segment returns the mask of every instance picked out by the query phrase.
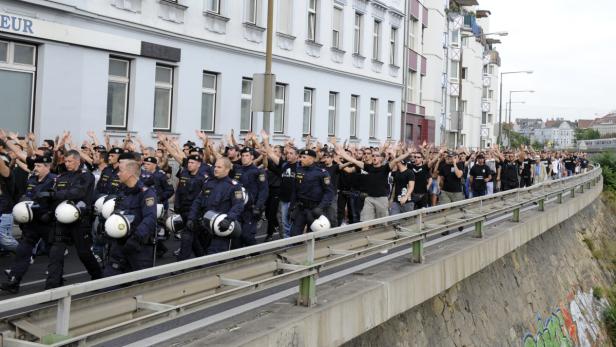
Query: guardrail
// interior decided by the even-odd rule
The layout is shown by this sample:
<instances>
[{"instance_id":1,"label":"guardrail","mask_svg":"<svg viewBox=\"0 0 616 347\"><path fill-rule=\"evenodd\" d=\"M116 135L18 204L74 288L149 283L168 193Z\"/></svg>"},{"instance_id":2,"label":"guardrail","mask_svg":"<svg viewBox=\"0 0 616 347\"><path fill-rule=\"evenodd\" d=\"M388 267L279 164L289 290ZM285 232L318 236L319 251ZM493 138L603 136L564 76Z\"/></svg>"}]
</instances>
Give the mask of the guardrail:
<instances>
[{"instance_id":1,"label":"guardrail","mask_svg":"<svg viewBox=\"0 0 616 347\"><path fill-rule=\"evenodd\" d=\"M156 267L88 282L70 285L12 299L0 301L0 313L24 309L37 305L57 302L55 332L58 346L84 340L90 336L117 329L121 323L74 337L69 337L69 324L73 297L85 294L92 294L103 290L172 274L198 267L209 266L251 255L287 249L293 246L305 244L306 257L302 264L276 260L276 266L280 273L271 277L255 281L249 281L220 277L220 283L234 288L178 305L169 305L136 299L138 306L155 312L129 320L127 324L154 320L162 316L174 316L187 308L264 289L277 285L299 280L298 304L308 306L316 304L316 276L320 271L388 249L404 245L411 245L411 261L419 263L424 260L423 243L428 237L462 226L475 225L474 237L483 237L483 226L488 217L511 212L513 222L519 222L520 207L535 202L539 211L543 211L546 200L555 196L558 203L562 203L565 191L575 197L576 190L582 192L601 181L601 167L594 165L592 171L558 180L544 182L533 186L414 211L335 228L329 230L301 235L248 247ZM366 246L356 250L328 249L329 254L336 256L316 262L316 242L339 235L385 227L394 229L394 237L387 239L377 239L364 236Z\"/></svg>"}]
</instances>

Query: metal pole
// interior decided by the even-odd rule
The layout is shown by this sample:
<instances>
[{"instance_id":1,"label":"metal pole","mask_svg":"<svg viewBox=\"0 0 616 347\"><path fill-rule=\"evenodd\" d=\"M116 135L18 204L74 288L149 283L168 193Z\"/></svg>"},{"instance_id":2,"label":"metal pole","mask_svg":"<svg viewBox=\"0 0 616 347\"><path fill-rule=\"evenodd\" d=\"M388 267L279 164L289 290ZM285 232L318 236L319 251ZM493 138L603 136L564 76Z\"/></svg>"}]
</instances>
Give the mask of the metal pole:
<instances>
[{"instance_id":1,"label":"metal pole","mask_svg":"<svg viewBox=\"0 0 616 347\"><path fill-rule=\"evenodd\" d=\"M272 72L272 53L273 31L273 22L274 0L268 0L267 27L266 52L266 59L265 72L266 76L271 76ZM264 105L269 103L272 98L272 91L269 87L269 80L270 79L266 78L264 94ZM263 128L267 128L266 131L270 133L271 112L263 112ZM267 117L267 123L265 120Z\"/></svg>"},{"instance_id":2,"label":"metal pole","mask_svg":"<svg viewBox=\"0 0 616 347\"><path fill-rule=\"evenodd\" d=\"M463 93L462 94L463 87L462 78L463 64L463 60L464 42L465 36L461 35L460 52L460 56L458 72L459 86L459 91L458 102L457 109L458 107L457 116L457 131L455 145L456 148L460 146L460 142L462 127L461 125L463 117L463 113L462 107L463 103L462 99Z\"/></svg>"},{"instance_id":3,"label":"metal pole","mask_svg":"<svg viewBox=\"0 0 616 347\"><path fill-rule=\"evenodd\" d=\"M500 83L499 110L499 125L497 143L500 147L502 144L501 136L502 128L502 93L503 85L502 81L503 77L503 73L501 71L500 76Z\"/></svg>"}]
</instances>

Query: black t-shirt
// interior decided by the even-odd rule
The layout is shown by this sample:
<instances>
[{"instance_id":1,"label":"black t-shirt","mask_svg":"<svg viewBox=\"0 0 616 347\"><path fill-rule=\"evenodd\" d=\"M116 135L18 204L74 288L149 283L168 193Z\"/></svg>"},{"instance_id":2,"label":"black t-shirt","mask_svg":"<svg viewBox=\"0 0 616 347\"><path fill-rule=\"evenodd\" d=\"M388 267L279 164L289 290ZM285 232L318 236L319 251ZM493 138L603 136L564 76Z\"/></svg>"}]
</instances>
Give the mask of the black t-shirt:
<instances>
[{"instance_id":1,"label":"black t-shirt","mask_svg":"<svg viewBox=\"0 0 616 347\"><path fill-rule=\"evenodd\" d=\"M411 169L408 169L402 172L398 171L392 173L393 177L394 187L394 201L399 203L400 198L407 193L408 182L415 180L415 175Z\"/></svg>"},{"instance_id":2,"label":"black t-shirt","mask_svg":"<svg viewBox=\"0 0 616 347\"><path fill-rule=\"evenodd\" d=\"M443 187L443 191L452 192L462 192L461 177L456 176L453 164L445 164L440 167L439 176L443 176L444 180ZM457 162L456 167L463 172L464 168L464 162Z\"/></svg>"},{"instance_id":3,"label":"black t-shirt","mask_svg":"<svg viewBox=\"0 0 616 347\"><path fill-rule=\"evenodd\" d=\"M27 186L27 182L29 173L25 171L20 167L16 166L12 171L11 175L13 179L12 181L13 185L12 193L13 201L17 201L25 194Z\"/></svg>"},{"instance_id":4,"label":"black t-shirt","mask_svg":"<svg viewBox=\"0 0 616 347\"><path fill-rule=\"evenodd\" d=\"M284 202L290 202L292 190L295 183L295 176L299 162L292 164L290 162L279 160L279 169L281 173L280 194L280 200Z\"/></svg>"},{"instance_id":5,"label":"black t-shirt","mask_svg":"<svg viewBox=\"0 0 616 347\"><path fill-rule=\"evenodd\" d=\"M13 192L13 187L12 176L4 177L0 175L0 214L11 213L13 206L13 198L12 200ZM4 160L1 157L0 160Z\"/></svg>"},{"instance_id":6,"label":"black t-shirt","mask_svg":"<svg viewBox=\"0 0 616 347\"><path fill-rule=\"evenodd\" d=\"M568 157L563 160L564 165L566 170L569 170L573 171L575 168L575 161L573 157Z\"/></svg>"},{"instance_id":7,"label":"black t-shirt","mask_svg":"<svg viewBox=\"0 0 616 347\"><path fill-rule=\"evenodd\" d=\"M415 184L414 188L413 193L419 194L423 194L427 193L427 187L428 181L431 176L429 169L426 165L418 166L413 165L409 168L413 172L415 179Z\"/></svg>"},{"instance_id":8,"label":"black t-shirt","mask_svg":"<svg viewBox=\"0 0 616 347\"><path fill-rule=\"evenodd\" d=\"M518 160L517 162L520 167L521 171L521 176L527 177L531 176L531 165L535 163L534 160L530 159L527 158L522 161Z\"/></svg>"},{"instance_id":9,"label":"black t-shirt","mask_svg":"<svg viewBox=\"0 0 616 347\"><path fill-rule=\"evenodd\" d=\"M491 170L488 165L483 165L475 164L471 169L469 175L473 177L472 188L474 190L484 190L486 186L485 178L491 175Z\"/></svg>"},{"instance_id":10,"label":"black t-shirt","mask_svg":"<svg viewBox=\"0 0 616 347\"><path fill-rule=\"evenodd\" d=\"M382 165L378 167L374 167L373 165L365 165L364 170L367 174L363 175L362 179L363 191L371 197L384 197L388 196L388 177L390 170L389 165Z\"/></svg>"}]
</instances>

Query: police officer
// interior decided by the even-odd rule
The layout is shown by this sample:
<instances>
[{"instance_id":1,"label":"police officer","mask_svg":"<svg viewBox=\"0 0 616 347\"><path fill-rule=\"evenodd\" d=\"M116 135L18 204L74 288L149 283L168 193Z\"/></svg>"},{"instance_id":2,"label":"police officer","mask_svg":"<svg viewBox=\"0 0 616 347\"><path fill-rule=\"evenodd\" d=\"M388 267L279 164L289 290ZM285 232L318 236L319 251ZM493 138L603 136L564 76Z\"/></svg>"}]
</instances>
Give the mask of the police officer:
<instances>
[{"instance_id":1,"label":"police officer","mask_svg":"<svg viewBox=\"0 0 616 347\"><path fill-rule=\"evenodd\" d=\"M157 158L153 157L146 157L143 161L143 169L141 172L140 179L144 185L153 189L156 194L158 203L164 204L165 209L168 208L168 200L173 196L174 192L173 186L169 185L165 172L159 169L157 165Z\"/></svg>"},{"instance_id":2,"label":"police officer","mask_svg":"<svg viewBox=\"0 0 616 347\"><path fill-rule=\"evenodd\" d=\"M113 238L110 243L110 251L107 265L104 272L106 277L147 268L153 266L153 249L156 226L156 194L154 189L148 187L139 179L140 169L139 164L135 161L128 160L120 162L118 176L122 185L118 195L114 212L122 214L130 225L128 234L120 238ZM112 216L104 228L114 228Z\"/></svg>"},{"instance_id":3,"label":"police officer","mask_svg":"<svg viewBox=\"0 0 616 347\"><path fill-rule=\"evenodd\" d=\"M119 191L120 187L120 183L118 175L119 167L119 158L124 152L124 150L119 148L112 148L108 154L108 165L102 170L100 178L96 186L96 195L115 195Z\"/></svg>"},{"instance_id":4,"label":"police officer","mask_svg":"<svg viewBox=\"0 0 616 347\"><path fill-rule=\"evenodd\" d=\"M187 223L192 204L200 192L204 179L210 177L206 174L201 174L202 158L197 155L190 155L187 159L186 168L181 171L178 184L176 191L174 204L175 212L179 214L184 222ZM177 257L178 261L189 259L192 252L197 257L205 255L205 251L207 248L206 241L202 233L196 234L196 229L187 227L182 234L180 251Z\"/></svg>"},{"instance_id":5,"label":"police officer","mask_svg":"<svg viewBox=\"0 0 616 347\"><path fill-rule=\"evenodd\" d=\"M291 214L293 221L291 229L291 236L296 236L303 233L306 226L310 232L310 226L314 220L323 215L332 202L334 193L329 174L326 170L315 165L316 155L316 151L309 149L305 149L300 152L300 161L301 167L298 168L295 177L295 182L292 192L290 206Z\"/></svg>"},{"instance_id":6,"label":"police officer","mask_svg":"<svg viewBox=\"0 0 616 347\"><path fill-rule=\"evenodd\" d=\"M249 246L256 244L257 223L260 218L265 206L268 196L268 185L266 175L264 171L256 167L253 162L254 159L253 148L246 147L241 150L241 165L235 165L231 174L233 178L243 186L248 196L248 201L241 216L242 230L241 237L234 241L234 248Z\"/></svg>"},{"instance_id":7,"label":"police officer","mask_svg":"<svg viewBox=\"0 0 616 347\"><path fill-rule=\"evenodd\" d=\"M216 161L214 169L214 176L205 180L201 191L197 198L192 205L187 224L189 224L191 229L196 229L195 223L199 223L204 213L212 211L228 215L219 223L219 230L224 232L228 230L232 222L238 223L244 208L244 199L241 186L237 181L231 179L229 176L232 166L231 160L225 157L221 157ZM207 254L211 254L226 251L230 249L232 242L231 237L220 237L213 233L209 229L211 241L207 249Z\"/></svg>"},{"instance_id":8,"label":"police officer","mask_svg":"<svg viewBox=\"0 0 616 347\"><path fill-rule=\"evenodd\" d=\"M69 150L66 155L64 161L67 170L56 177L53 190L40 192L35 195L35 199L49 199L54 210L61 202L68 200L77 204L82 203L86 206L82 209L78 220L69 224L64 224L57 221L53 224L53 230L50 239L51 245L49 256L48 276L46 282L46 289L62 286L63 282L64 253L68 244L73 243L76 247L78 256L93 280L102 277L102 271L90 249L92 244L90 235L91 221L90 211L93 202L94 176L89 171L82 169L80 153L74 150Z\"/></svg>"},{"instance_id":9,"label":"police officer","mask_svg":"<svg viewBox=\"0 0 616 347\"><path fill-rule=\"evenodd\" d=\"M51 156L38 156L33 160L34 166L33 174L28 180L23 200L33 200L37 207L32 209L33 215L32 221L21 225L22 233L22 237L17 248L13 264L8 272L9 276L9 281L2 284L0 288L13 294L18 292L20 282L30 266L30 260L33 250L41 239L44 243L48 240L51 227L51 221L53 213L48 199L40 199L36 198L37 194L52 189L57 175L50 173L52 160Z\"/></svg>"},{"instance_id":10,"label":"police officer","mask_svg":"<svg viewBox=\"0 0 616 347\"><path fill-rule=\"evenodd\" d=\"M500 169L501 191L511 190L519 187L519 174L520 172L519 167L512 152L507 152L505 159L502 163Z\"/></svg>"},{"instance_id":11,"label":"police officer","mask_svg":"<svg viewBox=\"0 0 616 347\"><path fill-rule=\"evenodd\" d=\"M158 203L163 205L164 210L168 210L168 201L174 193L174 189L168 182L166 173L159 169L157 165L158 161L156 157L150 156L143 159L143 170L141 170L140 180L142 181L145 186L154 189ZM165 232L163 227L159 229L162 230L162 234L157 234L157 254L160 258L166 253L167 248L162 241L168 237Z\"/></svg>"}]
</instances>

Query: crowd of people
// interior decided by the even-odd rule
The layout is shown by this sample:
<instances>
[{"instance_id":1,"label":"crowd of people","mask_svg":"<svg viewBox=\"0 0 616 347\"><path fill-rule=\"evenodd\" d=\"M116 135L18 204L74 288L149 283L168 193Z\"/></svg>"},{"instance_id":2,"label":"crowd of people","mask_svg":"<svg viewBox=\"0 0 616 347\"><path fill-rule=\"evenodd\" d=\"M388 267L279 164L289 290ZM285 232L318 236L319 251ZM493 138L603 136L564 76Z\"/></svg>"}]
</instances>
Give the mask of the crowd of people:
<instances>
[{"instance_id":1,"label":"crowd of people","mask_svg":"<svg viewBox=\"0 0 616 347\"><path fill-rule=\"evenodd\" d=\"M129 135L112 142L107 134L100 143L94 131L86 132L87 139L78 145L69 131L53 139L38 141L33 133L24 136L0 129L0 251L14 253L11 267L4 271L7 276L0 290L17 294L22 279L35 255L47 254L49 258L46 289L63 285L63 267L67 246L74 245L78 256L92 279L153 267L153 258L167 255L166 240L172 237L180 238L180 248L172 252L178 261L256 244L257 227L266 224L266 241L358 222L535 184L584 172L589 164L585 153L524 148L502 150L496 146L480 150L454 149L426 144L416 145L387 141L378 147L367 147L331 139L325 144L306 137L301 145L288 138L283 145L272 145L266 132L244 134L241 143L232 132L223 140L213 141L203 131L195 131L199 144L190 140L181 145L176 138L158 133L155 147ZM14 224L22 230L19 242L14 235Z\"/></svg>"}]
</instances>

